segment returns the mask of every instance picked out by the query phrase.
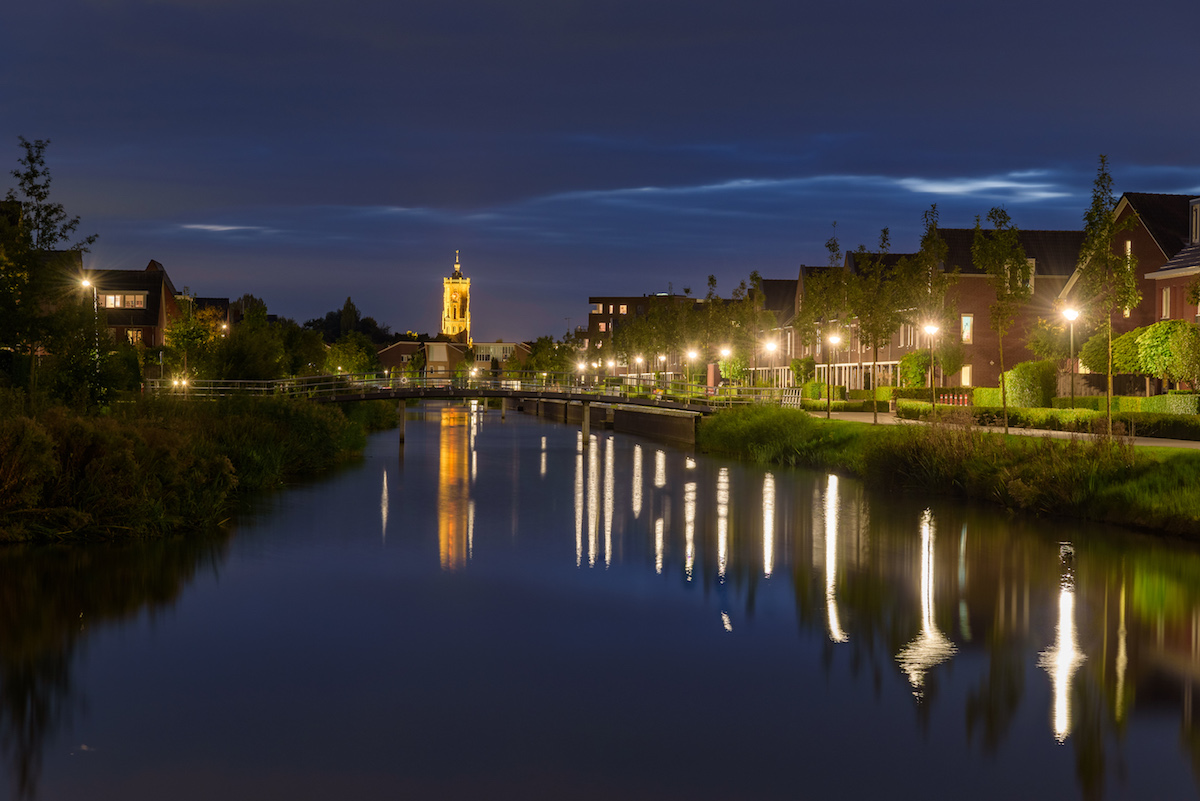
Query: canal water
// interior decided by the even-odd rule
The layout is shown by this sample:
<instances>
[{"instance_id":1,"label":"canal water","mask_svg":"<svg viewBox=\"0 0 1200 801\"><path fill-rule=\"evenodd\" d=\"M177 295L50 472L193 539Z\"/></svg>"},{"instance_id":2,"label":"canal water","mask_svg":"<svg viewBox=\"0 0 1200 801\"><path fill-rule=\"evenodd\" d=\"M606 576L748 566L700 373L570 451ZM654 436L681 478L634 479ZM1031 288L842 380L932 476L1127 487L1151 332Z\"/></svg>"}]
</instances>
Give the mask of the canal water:
<instances>
[{"instance_id":1,"label":"canal water","mask_svg":"<svg viewBox=\"0 0 1200 801\"><path fill-rule=\"evenodd\" d=\"M362 460L324 479L269 496L224 536L112 545L19 547L0 551L0 797L39 799L596 799L1097 798L1168 799L1196 797L1200 764L1200 722L1193 692L1200 669L1200 557L1194 549L1090 525L1010 518L994 508L878 493L847 477L719 460L600 430L585 448L577 428L456 407L411 413L402 450L395 431L373 436Z\"/></svg>"}]
</instances>

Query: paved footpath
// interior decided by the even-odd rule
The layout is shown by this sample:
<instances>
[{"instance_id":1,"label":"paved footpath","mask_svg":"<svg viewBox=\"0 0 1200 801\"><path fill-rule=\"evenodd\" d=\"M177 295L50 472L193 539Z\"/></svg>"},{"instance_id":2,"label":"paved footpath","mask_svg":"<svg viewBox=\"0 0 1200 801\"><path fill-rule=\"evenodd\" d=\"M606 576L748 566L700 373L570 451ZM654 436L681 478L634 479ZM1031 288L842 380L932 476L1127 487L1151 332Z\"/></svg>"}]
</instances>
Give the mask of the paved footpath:
<instances>
[{"instance_id":1,"label":"paved footpath","mask_svg":"<svg viewBox=\"0 0 1200 801\"><path fill-rule=\"evenodd\" d=\"M1196 441L1147 437L1134 437L1133 441L1136 446L1146 446L1195 450L1200 450L1200 442ZM1038 436L1067 439L1073 436L1088 437L1093 435L1050 430L1019 428L1010 426L1009 433L1014 435L1031 436ZM923 425L927 423L898 418L893 412L879 412L877 422L881 425ZM872 423L872 412L832 412L831 419ZM1002 427L990 427L985 430L995 433L1002 433ZM815 417L824 418L824 412L809 412Z\"/></svg>"}]
</instances>

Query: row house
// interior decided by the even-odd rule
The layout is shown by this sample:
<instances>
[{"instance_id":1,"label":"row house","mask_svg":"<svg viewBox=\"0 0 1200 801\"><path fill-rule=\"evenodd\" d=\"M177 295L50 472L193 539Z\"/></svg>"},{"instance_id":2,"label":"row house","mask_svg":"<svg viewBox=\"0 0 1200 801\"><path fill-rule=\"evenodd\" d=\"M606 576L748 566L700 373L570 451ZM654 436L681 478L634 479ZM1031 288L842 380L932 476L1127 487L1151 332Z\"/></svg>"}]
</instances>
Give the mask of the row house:
<instances>
[{"instance_id":1,"label":"row house","mask_svg":"<svg viewBox=\"0 0 1200 801\"><path fill-rule=\"evenodd\" d=\"M947 337L954 337L963 345L963 368L951 375L939 376L939 384L950 386L997 386L1000 376L1000 341L991 324L991 306L996 298L988 275L974 265L971 252L975 229L938 229L948 249L943 269L957 274L947 293L946 306L958 318L954 330L938 330L933 342L924 331L922 321L914 320L901 326L888 345L880 349L878 362L873 362L873 350L863 346L852 323L848 339L835 347L820 344L801 348L801 352L816 359L818 379L855 389L870 389L873 381L881 385L898 384L898 363L907 353L937 345ZM1083 237L1083 231L1020 230L1020 240L1031 267L1031 299L1010 326L1004 340L1005 368L1035 357L1023 345L1038 318L1051 318L1060 312L1060 297L1075 273ZM856 270L855 254L849 253L843 269ZM916 254L891 254L890 259L911 258Z\"/></svg>"}]
</instances>

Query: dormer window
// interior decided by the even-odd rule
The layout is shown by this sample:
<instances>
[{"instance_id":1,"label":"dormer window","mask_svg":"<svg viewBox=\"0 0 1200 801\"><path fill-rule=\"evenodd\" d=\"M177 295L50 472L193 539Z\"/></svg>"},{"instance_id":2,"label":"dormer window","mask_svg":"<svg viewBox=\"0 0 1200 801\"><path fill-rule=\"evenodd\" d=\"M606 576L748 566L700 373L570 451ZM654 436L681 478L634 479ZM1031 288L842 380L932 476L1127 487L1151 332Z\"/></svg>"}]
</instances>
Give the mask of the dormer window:
<instances>
[{"instance_id":1,"label":"dormer window","mask_svg":"<svg viewBox=\"0 0 1200 801\"><path fill-rule=\"evenodd\" d=\"M1194 245L1200 244L1200 198L1195 198L1190 201L1190 243Z\"/></svg>"}]
</instances>

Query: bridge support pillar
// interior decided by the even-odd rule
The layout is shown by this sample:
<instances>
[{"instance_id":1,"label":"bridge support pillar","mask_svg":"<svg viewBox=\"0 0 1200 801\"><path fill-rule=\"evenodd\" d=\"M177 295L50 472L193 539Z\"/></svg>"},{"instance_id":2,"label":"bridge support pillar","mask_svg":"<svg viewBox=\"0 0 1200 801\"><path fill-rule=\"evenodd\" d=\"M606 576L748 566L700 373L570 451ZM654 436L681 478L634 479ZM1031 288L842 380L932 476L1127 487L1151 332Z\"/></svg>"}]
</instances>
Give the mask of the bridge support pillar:
<instances>
[{"instance_id":1,"label":"bridge support pillar","mask_svg":"<svg viewBox=\"0 0 1200 801\"><path fill-rule=\"evenodd\" d=\"M405 403L402 400L399 404L397 412L398 420L399 443L402 447L405 442L405 429L406 407Z\"/></svg>"},{"instance_id":2,"label":"bridge support pillar","mask_svg":"<svg viewBox=\"0 0 1200 801\"><path fill-rule=\"evenodd\" d=\"M590 441L590 403L585 401L582 404L582 434L584 446L587 447Z\"/></svg>"}]
</instances>

